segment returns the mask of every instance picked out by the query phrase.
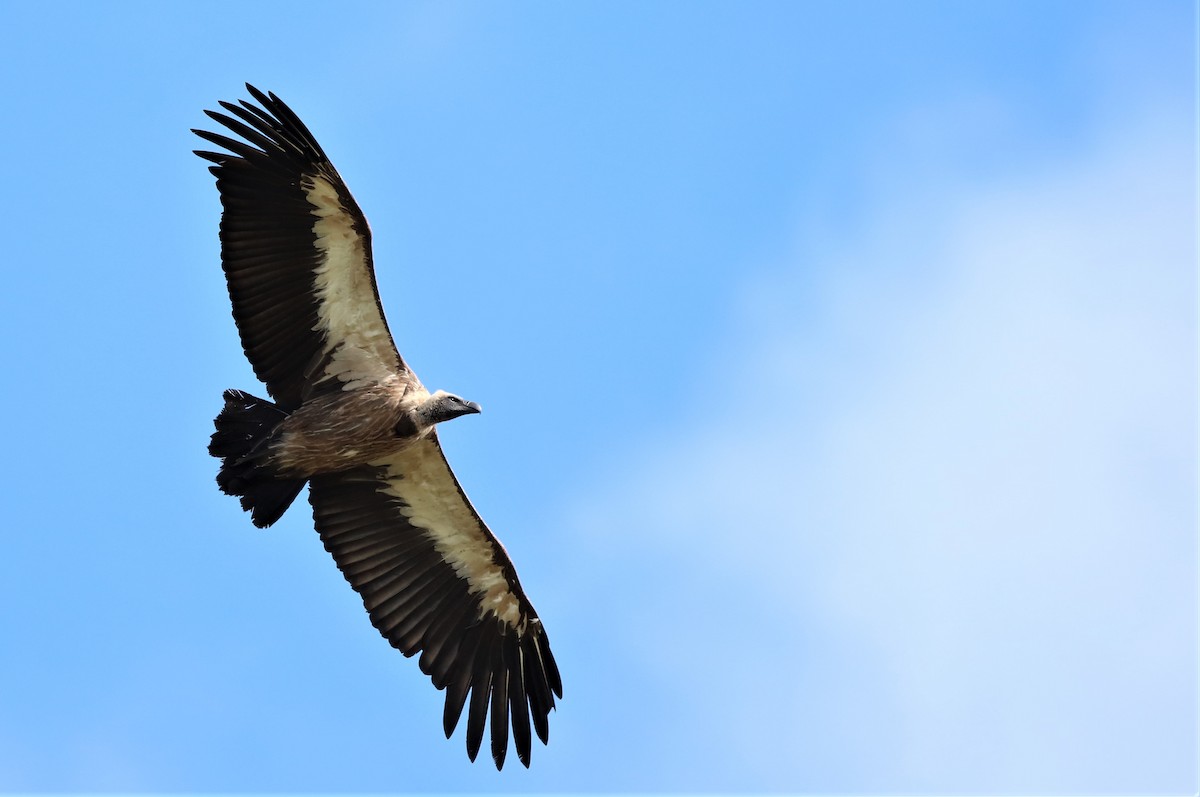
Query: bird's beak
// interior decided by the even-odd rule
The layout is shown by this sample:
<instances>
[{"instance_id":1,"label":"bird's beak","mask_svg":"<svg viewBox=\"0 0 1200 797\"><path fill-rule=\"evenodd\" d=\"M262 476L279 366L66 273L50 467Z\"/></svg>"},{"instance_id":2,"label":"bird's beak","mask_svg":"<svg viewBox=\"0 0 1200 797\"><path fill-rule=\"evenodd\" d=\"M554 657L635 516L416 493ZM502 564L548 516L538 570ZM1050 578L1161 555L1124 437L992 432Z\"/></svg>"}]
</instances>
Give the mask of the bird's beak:
<instances>
[{"instance_id":1,"label":"bird's beak","mask_svg":"<svg viewBox=\"0 0 1200 797\"><path fill-rule=\"evenodd\" d=\"M469 413L481 413L481 407L478 403L467 401L465 404L469 411Z\"/></svg>"}]
</instances>

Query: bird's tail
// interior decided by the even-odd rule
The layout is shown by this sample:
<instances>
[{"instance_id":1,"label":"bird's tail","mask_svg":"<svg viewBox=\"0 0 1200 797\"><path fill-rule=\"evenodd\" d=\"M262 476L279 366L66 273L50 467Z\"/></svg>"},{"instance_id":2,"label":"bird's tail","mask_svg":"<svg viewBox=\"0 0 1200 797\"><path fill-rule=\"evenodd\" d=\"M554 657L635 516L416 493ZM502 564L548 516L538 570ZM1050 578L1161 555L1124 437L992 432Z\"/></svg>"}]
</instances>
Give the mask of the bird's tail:
<instances>
[{"instance_id":1,"label":"bird's tail","mask_svg":"<svg viewBox=\"0 0 1200 797\"><path fill-rule=\"evenodd\" d=\"M267 441L277 426L288 417L288 413L271 402L237 390L228 390L223 394L225 405L214 421L215 427L208 450L210 454L222 460L216 481L223 492L239 497L243 509L251 512L253 525L263 528L270 526L282 516L304 486L306 479L281 477L256 454L263 453Z\"/></svg>"}]
</instances>

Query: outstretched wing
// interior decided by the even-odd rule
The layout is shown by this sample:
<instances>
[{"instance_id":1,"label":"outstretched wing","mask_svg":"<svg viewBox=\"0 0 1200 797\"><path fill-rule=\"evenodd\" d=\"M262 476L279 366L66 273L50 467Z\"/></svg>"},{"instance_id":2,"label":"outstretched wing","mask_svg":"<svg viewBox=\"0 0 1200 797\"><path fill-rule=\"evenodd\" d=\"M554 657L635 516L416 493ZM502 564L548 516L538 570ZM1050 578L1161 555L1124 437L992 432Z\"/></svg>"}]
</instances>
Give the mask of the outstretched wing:
<instances>
[{"instance_id":1,"label":"outstretched wing","mask_svg":"<svg viewBox=\"0 0 1200 797\"><path fill-rule=\"evenodd\" d=\"M321 389L378 382L395 375L412 378L395 347L381 307L374 276L368 223L346 186L311 133L291 109L273 94L265 94L247 83L247 89L258 103L219 103L230 115L207 110L206 114L245 141L198 129L192 132L229 152L195 152L212 163L223 208L220 230L222 262L243 347L255 371L277 403L288 410L298 407L306 397Z\"/></svg>"},{"instance_id":2,"label":"outstretched wing","mask_svg":"<svg viewBox=\"0 0 1200 797\"><path fill-rule=\"evenodd\" d=\"M530 722L544 744L548 739L548 713L562 693L560 676L541 622L520 586L511 560L470 504L447 463L435 435L430 435L395 455L352 470L312 478L310 494L316 527L342 573L361 597L376 629L407 657L420 653L419 664L438 689L445 689L444 731L449 738L469 698L466 736L468 754L473 761L479 750L490 708L491 753L499 769L505 760L510 722L518 758L528 767L531 743Z\"/></svg>"}]
</instances>

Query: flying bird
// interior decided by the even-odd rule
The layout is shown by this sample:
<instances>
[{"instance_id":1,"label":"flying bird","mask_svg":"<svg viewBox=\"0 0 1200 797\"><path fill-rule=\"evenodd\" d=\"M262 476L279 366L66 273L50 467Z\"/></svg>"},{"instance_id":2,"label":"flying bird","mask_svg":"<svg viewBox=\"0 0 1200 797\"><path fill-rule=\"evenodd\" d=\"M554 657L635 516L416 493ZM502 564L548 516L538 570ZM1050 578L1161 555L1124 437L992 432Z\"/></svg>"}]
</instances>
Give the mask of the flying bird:
<instances>
[{"instance_id":1,"label":"flying bird","mask_svg":"<svg viewBox=\"0 0 1200 797\"><path fill-rule=\"evenodd\" d=\"M217 482L222 492L238 497L256 527L267 528L281 517L307 482L316 530L343 575L362 599L374 627L405 656L417 655L420 668L445 695L443 727L449 739L465 708L467 753L474 762L488 723L492 758L502 769L511 731L519 761L529 767L532 729L545 744L548 740L548 716L563 686L542 622L521 587L509 556L472 506L444 457L435 428L437 424L480 411L479 405L443 391L429 392L399 354L385 319L374 276L370 228L358 204L308 128L277 96L246 85L255 102L219 103L226 112L206 111L208 116L241 139L197 129L192 132L227 152L195 151L211 163L223 209L220 226L221 260L243 350L272 400L227 389L208 451L221 460Z\"/></svg>"}]
</instances>

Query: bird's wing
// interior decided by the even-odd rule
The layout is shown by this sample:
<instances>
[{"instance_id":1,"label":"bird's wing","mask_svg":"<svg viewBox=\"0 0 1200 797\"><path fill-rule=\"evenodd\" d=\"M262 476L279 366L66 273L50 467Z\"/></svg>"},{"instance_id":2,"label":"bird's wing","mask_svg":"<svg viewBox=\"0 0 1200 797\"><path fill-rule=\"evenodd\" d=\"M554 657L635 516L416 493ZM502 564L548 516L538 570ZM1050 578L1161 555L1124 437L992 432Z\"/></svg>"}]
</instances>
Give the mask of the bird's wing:
<instances>
[{"instance_id":1,"label":"bird's wing","mask_svg":"<svg viewBox=\"0 0 1200 797\"><path fill-rule=\"evenodd\" d=\"M436 437L432 434L396 454L352 470L312 478L310 495L316 528L340 570L362 598L374 626L395 647L409 657L420 652L419 665L438 689L445 689L444 731L449 738L469 698L466 738L468 753L473 761L480 747L490 707L491 753L498 768L502 766L507 748L510 722L518 757L528 767L531 746L530 723L544 744L548 738L548 713L562 693L560 676L540 620L520 586L511 560L471 505L447 463Z\"/></svg>"},{"instance_id":2,"label":"bird's wing","mask_svg":"<svg viewBox=\"0 0 1200 797\"><path fill-rule=\"evenodd\" d=\"M220 230L222 260L237 325L246 356L274 399L286 409L294 409L308 396L327 388L375 383L396 375L414 380L395 347L382 310L374 277L369 225L347 187L309 130L290 108L272 94L265 94L247 83L247 88L258 104L220 102L229 115L208 110L206 114L245 141L198 129L192 132L229 152L195 152L212 163L223 208Z\"/></svg>"}]
</instances>

